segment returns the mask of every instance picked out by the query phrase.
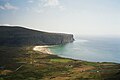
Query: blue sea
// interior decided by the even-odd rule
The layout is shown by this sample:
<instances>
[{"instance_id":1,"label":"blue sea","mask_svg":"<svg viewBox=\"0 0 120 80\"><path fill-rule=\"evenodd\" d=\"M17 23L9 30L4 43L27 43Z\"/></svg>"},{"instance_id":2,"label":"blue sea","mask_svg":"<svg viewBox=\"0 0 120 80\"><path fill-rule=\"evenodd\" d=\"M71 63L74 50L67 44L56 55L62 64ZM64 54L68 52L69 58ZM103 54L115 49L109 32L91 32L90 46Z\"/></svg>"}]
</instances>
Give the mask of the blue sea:
<instances>
[{"instance_id":1,"label":"blue sea","mask_svg":"<svg viewBox=\"0 0 120 80\"><path fill-rule=\"evenodd\" d=\"M75 59L80 60L90 61L95 62L113 62L120 63L120 38L116 37L81 37L77 36L76 35L75 40L73 43L69 43L65 45L59 45L51 47L50 50L55 54L62 57Z\"/></svg>"}]
</instances>

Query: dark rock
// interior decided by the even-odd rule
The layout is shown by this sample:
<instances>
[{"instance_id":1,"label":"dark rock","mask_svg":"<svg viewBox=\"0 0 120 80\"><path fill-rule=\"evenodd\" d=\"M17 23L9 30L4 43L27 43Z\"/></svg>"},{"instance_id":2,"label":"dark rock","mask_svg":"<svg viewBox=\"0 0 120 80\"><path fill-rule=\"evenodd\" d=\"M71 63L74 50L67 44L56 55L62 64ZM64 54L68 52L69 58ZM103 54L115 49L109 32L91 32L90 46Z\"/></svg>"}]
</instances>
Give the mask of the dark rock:
<instances>
[{"instance_id":1,"label":"dark rock","mask_svg":"<svg viewBox=\"0 0 120 80\"><path fill-rule=\"evenodd\" d=\"M54 45L63 44L71 42L75 41L74 40L73 35L71 34L55 33L51 33L39 31L25 28L17 26L0 26L0 45L7 45L7 46L11 45L9 46L13 45L17 45L17 46L19 45L23 46L21 45L25 46L26 44L26 46L41 45Z\"/></svg>"}]
</instances>

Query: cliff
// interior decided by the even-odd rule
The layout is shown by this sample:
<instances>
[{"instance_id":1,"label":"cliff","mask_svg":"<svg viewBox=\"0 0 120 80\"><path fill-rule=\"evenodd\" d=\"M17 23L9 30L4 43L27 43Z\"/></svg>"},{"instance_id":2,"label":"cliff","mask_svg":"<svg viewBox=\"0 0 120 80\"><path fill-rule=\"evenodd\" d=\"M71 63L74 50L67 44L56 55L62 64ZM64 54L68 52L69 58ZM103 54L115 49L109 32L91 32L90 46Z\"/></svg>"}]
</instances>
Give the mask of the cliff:
<instances>
[{"instance_id":1,"label":"cliff","mask_svg":"<svg viewBox=\"0 0 120 80\"><path fill-rule=\"evenodd\" d=\"M13 45L24 45L28 46L32 45L30 46L37 45L54 45L63 44L71 42L75 41L74 40L73 35L71 34L55 33L51 33L40 31L29 29L17 26L0 26L0 45L8 45L6 46Z\"/></svg>"}]
</instances>

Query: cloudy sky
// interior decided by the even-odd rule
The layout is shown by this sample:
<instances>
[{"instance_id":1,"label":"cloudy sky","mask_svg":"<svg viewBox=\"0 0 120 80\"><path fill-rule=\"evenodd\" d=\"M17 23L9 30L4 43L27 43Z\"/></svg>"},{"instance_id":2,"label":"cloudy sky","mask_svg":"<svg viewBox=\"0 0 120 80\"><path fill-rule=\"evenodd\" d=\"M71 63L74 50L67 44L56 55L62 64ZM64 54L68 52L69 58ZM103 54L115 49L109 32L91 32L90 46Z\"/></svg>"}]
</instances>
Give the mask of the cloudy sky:
<instances>
[{"instance_id":1,"label":"cloudy sky","mask_svg":"<svg viewBox=\"0 0 120 80\"><path fill-rule=\"evenodd\" d=\"M0 0L0 25L21 25L25 26L29 28L46 31L61 32L78 34L87 35L105 35L120 36L120 0Z\"/></svg>"}]
</instances>

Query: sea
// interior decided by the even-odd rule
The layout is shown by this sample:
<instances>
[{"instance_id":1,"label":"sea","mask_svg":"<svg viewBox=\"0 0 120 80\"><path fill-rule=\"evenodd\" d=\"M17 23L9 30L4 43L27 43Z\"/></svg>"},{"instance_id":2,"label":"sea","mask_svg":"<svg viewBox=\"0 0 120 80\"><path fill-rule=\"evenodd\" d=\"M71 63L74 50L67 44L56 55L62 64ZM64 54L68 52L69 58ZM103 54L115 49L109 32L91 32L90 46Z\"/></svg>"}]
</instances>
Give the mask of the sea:
<instances>
[{"instance_id":1,"label":"sea","mask_svg":"<svg viewBox=\"0 0 120 80\"><path fill-rule=\"evenodd\" d=\"M50 47L50 49L52 52L54 54L62 57L75 59L78 60L82 60L94 62L111 62L120 63L120 37L95 37L96 36L92 37L94 36L90 37L87 37L75 36L75 41L72 43L70 43L62 45L58 45L56 46Z\"/></svg>"}]
</instances>

